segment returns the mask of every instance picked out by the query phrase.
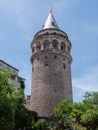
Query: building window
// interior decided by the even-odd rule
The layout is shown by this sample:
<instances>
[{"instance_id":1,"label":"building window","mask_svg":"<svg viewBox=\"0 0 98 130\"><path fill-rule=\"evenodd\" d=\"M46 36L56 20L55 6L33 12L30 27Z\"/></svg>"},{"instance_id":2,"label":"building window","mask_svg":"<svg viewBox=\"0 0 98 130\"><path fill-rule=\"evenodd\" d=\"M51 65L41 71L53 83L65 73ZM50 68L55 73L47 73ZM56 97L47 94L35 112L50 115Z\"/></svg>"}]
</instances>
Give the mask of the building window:
<instances>
[{"instance_id":1,"label":"building window","mask_svg":"<svg viewBox=\"0 0 98 130\"><path fill-rule=\"evenodd\" d=\"M57 76L57 73L55 73L55 76Z\"/></svg>"},{"instance_id":2,"label":"building window","mask_svg":"<svg viewBox=\"0 0 98 130\"><path fill-rule=\"evenodd\" d=\"M15 75L11 75L11 79L14 80L15 80L16 76Z\"/></svg>"},{"instance_id":3,"label":"building window","mask_svg":"<svg viewBox=\"0 0 98 130\"><path fill-rule=\"evenodd\" d=\"M49 41L48 40L44 42L44 49L48 49L49 47Z\"/></svg>"},{"instance_id":4,"label":"building window","mask_svg":"<svg viewBox=\"0 0 98 130\"><path fill-rule=\"evenodd\" d=\"M45 59L47 59L47 56L45 56Z\"/></svg>"},{"instance_id":5,"label":"building window","mask_svg":"<svg viewBox=\"0 0 98 130\"><path fill-rule=\"evenodd\" d=\"M41 50L41 45L38 46L39 50Z\"/></svg>"},{"instance_id":6,"label":"building window","mask_svg":"<svg viewBox=\"0 0 98 130\"><path fill-rule=\"evenodd\" d=\"M44 46L44 49L48 49L49 48L49 44L47 42Z\"/></svg>"},{"instance_id":7,"label":"building window","mask_svg":"<svg viewBox=\"0 0 98 130\"><path fill-rule=\"evenodd\" d=\"M27 100L30 100L31 96L27 95Z\"/></svg>"},{"instance_id":8,"label":"building window","mask_svg":"<svg viewBox=\"0 0 98 130\"><path fill-rule=\"evenodd\" d=\"M58 41L57 40L53 40L53 49L58 49Z\"/></svg>"},{"instance_id":9,"label":"building window","mask_svg":"<svg viewBox=\"0 0 98 130\"><path fill-rule=\"evenodd\" d=\"M55 90L54 88L54 92L57 92L56 88Z\"/></svg>"},{"instance_id":10,"label":"building window","mask_svg":"<svg viewBox=\"0 0 98 130\"><path fill-rule=\"evenodd\" d=\"M63 58L63 61L65 61L65 58Z\"/></svg>"},{"instance_id":11,"label":"building window","mask_svg":"<svg viewBox=\"0 0 98 130\"><path fill-rule=\"evenodd\" d=\"M39 60L39 57L36 59Z\"/></svg>"},{"instance_id":12,"label":"building window","mask_svg":"<svg viewBox=\"0 0 98 130\"><path fill-rule=\"evenodd\" d=\"M52 22L52 25L55 26L54 22Z\"/></svg>"},{"instance_id":13,"label":"building window","mask_svg":"<svg viewBox=\"0 0 98 130\"><path fill-rule=\"evenodd\" d=\"M37 45L36 49L39 50L41 50L41 45Z\"/></svg>"},{"instance_id":14,"label":"building window","mask_svg":"<svg viewBox=\"0 0 98 130\"><path fill-rule=\"evenodd\" d=\"M61 43L61 50L66 50L66 44L65 43Z\"/></svg>"},{"instance_id":15,"label":"building window","mask_svg":"<svg viewBox=\"0 0 98 130\"><path fill-rule=\"evenodd\" d=\"M57 58L57 56L54 56L54 58Z\"/></svg>"},{"instance_id":16,"label":"building window","mask_svg":"<svg viewBox=\"0 0 98 130\"><path fill-rule=\"evenodd\" d=\"M44 28L44 25L42 25L42 28Z\"/></svg>"},{"instance_id":17,"label":"building window","mask_svg":"<svg viewBox=\"0 0 98 130\"><path fill-rule=\"evenodd\" d=\"M41 49L41 45L38 45L38 49L40 50Z\"/></svg>"},{"instance_id":18,"label":"building window","mask_svg":"<svg viewBox=\"0 0 98 130\"><path fill-rule=\"evenodd\" d=\"M63 68L66 69L66 65L67 64L63 63Z\"/></svg>"}]
</instances>

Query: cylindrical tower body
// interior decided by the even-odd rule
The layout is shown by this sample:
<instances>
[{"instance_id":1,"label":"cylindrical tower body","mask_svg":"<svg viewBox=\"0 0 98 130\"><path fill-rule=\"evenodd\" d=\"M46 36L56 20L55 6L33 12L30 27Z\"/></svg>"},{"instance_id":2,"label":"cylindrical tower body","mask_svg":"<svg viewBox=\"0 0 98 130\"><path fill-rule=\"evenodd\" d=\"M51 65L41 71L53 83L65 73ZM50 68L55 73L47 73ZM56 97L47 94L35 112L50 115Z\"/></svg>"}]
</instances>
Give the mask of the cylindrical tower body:
<instances>
[{"instance_id":1,"label":"cylindrical tower body","mask_svg":"<svg viewBox=\"0 0 98 130\"><path fill-rule=\"evenodd\" d=\"M44 28L35 35L33 40L31 44L31 46L33 54L31 58L32 68L32 83L31 102L31 109L37 112L38 112L39 117L47 117L51 114L53 110L63 99L67 99L70 100L71 103L73 99L72 96L72 92L71 73L71 66L72 58L70 54L71 44L66 33L57 28Z\"/></svg>"}]
</instances>

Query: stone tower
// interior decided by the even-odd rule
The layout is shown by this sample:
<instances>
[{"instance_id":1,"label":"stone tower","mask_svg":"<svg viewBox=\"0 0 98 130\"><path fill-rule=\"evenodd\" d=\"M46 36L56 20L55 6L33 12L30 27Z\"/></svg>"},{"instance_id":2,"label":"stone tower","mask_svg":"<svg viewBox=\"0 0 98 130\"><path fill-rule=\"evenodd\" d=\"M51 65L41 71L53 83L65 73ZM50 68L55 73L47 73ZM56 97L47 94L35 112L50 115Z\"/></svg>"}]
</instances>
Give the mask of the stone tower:
<instances>
[{"instance_id":1,"label":"stone tower","mask_svg":"<svg viewBox=\"0 0 98 130\"><path fill-rule=\"evenodd\" d=\"M33 54L31 58L32 68L32 82L31 101L31 109L37 112L38 112L39 117L48 117L52 112L55 107L64 99L69 99L71 103L73 99L72 96L72 92L71 73L71 66L72 58L70 54L71 44L66 33L64 31L60 30L53 15L52 10L52 6L50 9L49 15L45 23L40 31L36 33L32 42L31 45L32 52Z\"/></svg>"}]
</instances>

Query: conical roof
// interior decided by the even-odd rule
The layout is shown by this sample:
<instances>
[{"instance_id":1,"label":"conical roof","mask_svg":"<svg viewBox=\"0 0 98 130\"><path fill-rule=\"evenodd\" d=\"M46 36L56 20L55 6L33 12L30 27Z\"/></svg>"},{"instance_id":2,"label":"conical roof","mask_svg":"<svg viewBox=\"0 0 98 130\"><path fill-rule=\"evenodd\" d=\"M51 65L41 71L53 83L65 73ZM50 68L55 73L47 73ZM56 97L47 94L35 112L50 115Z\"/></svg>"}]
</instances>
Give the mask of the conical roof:
<instances>
[{"instance_id":1,"label":"conical roof","mask_svg":"<svg viewBox=\"0 0 98 130\"><path fill-rule=\"evenodd\" d=\"M58 26L56 21L53 15L52 10L52 5L50 8L50 11L47 19L45 23L46 24L44 24L42 29L52 28L56 28L59 29L59 26Z\"/></svg>"}]
</instances>

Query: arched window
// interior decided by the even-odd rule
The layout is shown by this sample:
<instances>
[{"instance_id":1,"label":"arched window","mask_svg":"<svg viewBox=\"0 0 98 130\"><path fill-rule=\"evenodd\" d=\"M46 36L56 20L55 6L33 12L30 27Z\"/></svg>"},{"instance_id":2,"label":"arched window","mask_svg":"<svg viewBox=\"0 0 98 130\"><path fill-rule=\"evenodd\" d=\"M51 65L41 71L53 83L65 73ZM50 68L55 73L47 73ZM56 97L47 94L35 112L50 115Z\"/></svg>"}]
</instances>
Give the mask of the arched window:
<instances>
[{"instance_id":1,"label":"arched window","mask_svg":"<svg viewBox=\"0 0 98 130\"><path fill-rule=\"evenodd\" d=\"M66 50L66 44L62 42L61 45L61 50Z\"/></svg>"},{"instance_id":2,"label":"arched window","mask_svg":"<svg viewBox=\"0 0 98 130\"><path fill-rule=\"evenodd\" d=\"M53 45L53 49L58 49L58 41L57 40L53 40L53 44L52 42Z\"/></svg>"},{"instance_id":3,"label":"arched window","mask_svg":"<svg viewBox=\"0 0 98 130\"><path fill-rule=\"evenodd\" d=\"M41 45L39 45L41 44L37 45L36 49L39 50L41 50Z\"/></svg>"},{"instance_id":4,"label":"arched window","mask_svg":"<svg viewBox=\"0 0 98 130\"><path fill-rule=\"evenodd\" d=\"M48 49L49 47L49 41L47 39L44 43L44 49Z\"/></svg>"}]
</instances>

